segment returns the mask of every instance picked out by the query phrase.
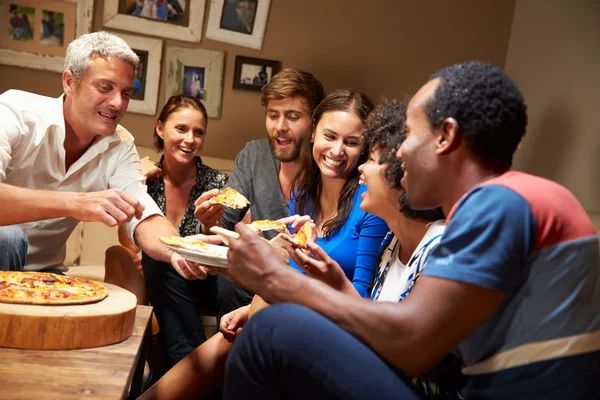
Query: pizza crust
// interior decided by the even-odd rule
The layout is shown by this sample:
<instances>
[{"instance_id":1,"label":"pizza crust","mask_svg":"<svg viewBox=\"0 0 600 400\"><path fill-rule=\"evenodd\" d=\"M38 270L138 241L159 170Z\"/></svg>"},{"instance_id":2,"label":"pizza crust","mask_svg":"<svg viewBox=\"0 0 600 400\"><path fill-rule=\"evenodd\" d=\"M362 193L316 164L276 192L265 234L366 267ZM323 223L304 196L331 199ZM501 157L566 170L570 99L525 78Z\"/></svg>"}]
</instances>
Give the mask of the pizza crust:
<instances>
[{"instance_id":1,"label":"pizza crust","mask_svg":"<svg viewBox=\"0 0 600 400\"><path fill-rule=\"evenodd\" d=\"M247 225L248 227L258 232L270 230L283 230L287 227L284 223L273 220L256 220Z\"/></svg>"}]
</instances>

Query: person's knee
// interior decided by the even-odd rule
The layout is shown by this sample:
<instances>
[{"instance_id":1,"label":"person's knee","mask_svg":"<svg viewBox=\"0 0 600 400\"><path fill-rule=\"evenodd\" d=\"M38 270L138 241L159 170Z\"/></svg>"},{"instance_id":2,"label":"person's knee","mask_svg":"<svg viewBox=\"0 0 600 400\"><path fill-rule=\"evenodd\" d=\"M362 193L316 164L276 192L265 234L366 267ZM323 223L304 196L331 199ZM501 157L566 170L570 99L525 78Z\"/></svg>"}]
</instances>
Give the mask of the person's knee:
<instances>
[{"instance_id":1,"label":"person's knee","mask_svg":"<svg viewBox=\"0 0 600 400\"><path fill-rule=\"evenodd\" d=\"M4 270L11 270L22 271L24 267L28 249L28 242L27 237L21 228L15 225L0 227L0 248L3 253L3 259L0 265Z\"/></svg>"}]
</instances>

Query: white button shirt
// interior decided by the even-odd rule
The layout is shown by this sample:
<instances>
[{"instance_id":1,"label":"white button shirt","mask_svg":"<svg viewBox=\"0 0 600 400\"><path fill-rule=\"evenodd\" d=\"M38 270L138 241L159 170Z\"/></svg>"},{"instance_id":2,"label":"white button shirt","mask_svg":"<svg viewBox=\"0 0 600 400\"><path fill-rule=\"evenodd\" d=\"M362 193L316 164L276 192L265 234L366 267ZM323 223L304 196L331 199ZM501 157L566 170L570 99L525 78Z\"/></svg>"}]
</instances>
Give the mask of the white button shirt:
<instances>
[{"instance_id":1,"label":"white button shirt","mask_svg":"<svg viewBox=\"0 0 600 400\"><path fill-rule=\"evenodd\" d=\"M145 208L141 219L134 218L124 226L131 239L139 222L154 214L162 214L159 208L147 193L140 161L132 135L119 125L113 135L106 137L98 136L82 156L65 171L65 127L63 111L63 97L52 98L15 90L10 90L0 95L0 182L32 189L77 192L92 192L115 188L120 188L140 201ZM48 267L62 267L66 252L65 242L79 221L70 217L37 221L19 224L30 241L25 270L38 270Z\"/></svg>"}]
</instances>

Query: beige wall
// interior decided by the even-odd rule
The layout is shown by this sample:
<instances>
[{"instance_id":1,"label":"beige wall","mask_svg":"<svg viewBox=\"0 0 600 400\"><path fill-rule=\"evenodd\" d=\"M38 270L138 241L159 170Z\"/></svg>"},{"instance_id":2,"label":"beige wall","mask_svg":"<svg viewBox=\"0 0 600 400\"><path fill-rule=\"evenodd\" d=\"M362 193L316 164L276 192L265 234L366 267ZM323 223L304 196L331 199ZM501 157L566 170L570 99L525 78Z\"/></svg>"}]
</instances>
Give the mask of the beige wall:
<instances>
[{"instance_id":1,"label":"beige wall","mask_svg":"<svg viewBox=\"0 0 600 400\"><path fill-rule=\"evenodd\" d=\"M505 69L521 88L529 108L529 123L527 133L515 159L515 167L557 181L570 189L590 212L600 212L600 127L597 117L600 107L600 2L593 0L517 0L512 31Z\"/></svg>"},{"instance_id":2,"label":"beige wall","mask_svg":"<svg viewBox=\"0 0 600 400\"><path fill-rule=\"evenodd\" d=\"M215 157L233 158L248 140L264 137L264 112L259 102L259 93L231 90L236 55L281 60L283 67L294 66L310 71L323 81L328 91L344 87L353 87L366 93L376 101L384 94L391 98L412 94L436 70L446 65L471 59L481 59L501 66L505 64L515 1L474 0L437 1L389 0L304 0L300 1L272 0L263 49L258 51L204 39L199 44L195 44L166 40L166 45L223 50L227 52L224 79L223 106L221 120L209 120L208 136L204 154ZM60 74L0 65L0 92L13 88L54 96L61 94ZM122 122L136 137L137 143L150 146L155 117L129 113ZM95 0L94 27L98 31L102 26L102 0ZM159 108L164 104L164 83L163 79L159 99Z\"/></svg>"}]
</instances>

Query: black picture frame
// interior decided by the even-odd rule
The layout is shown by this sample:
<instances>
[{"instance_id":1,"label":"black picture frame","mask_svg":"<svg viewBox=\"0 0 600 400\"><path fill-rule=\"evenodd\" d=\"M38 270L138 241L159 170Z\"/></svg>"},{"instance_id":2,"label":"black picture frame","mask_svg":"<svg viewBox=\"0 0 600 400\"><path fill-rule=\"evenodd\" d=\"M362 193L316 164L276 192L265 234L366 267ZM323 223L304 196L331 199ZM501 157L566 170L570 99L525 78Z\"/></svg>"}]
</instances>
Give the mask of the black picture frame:
<instances>
[{"instance_id":1,"label":"black picture frame","mask_svg":"<svg viewBox=\"0 0 600 400\"><path fill-rule=\"evenodd\" d=\"M242 90L260 92L265 84L269 82L272 77L280 71L282 62L278 61L240 56L236 56L233 84L233 90Z\"/></svg>"}]
</instances>

